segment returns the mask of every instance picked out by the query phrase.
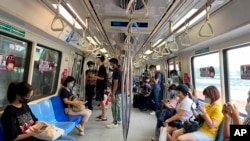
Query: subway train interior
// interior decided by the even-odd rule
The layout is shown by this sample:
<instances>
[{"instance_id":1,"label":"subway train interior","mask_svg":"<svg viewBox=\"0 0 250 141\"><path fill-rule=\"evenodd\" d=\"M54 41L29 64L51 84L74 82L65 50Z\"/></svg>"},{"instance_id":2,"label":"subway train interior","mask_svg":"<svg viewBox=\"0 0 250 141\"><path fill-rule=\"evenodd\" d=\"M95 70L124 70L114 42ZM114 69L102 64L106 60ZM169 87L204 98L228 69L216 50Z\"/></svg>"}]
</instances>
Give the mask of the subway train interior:
<instances>
[{"instance_id":1,"label":"subway train interior","mask_svg":"<svg viewBox=\"0 0 250 141\"><path fill-rule=\"evenodd\" d=\"M204 90L209 86L214 86L219 90L220 96L218 100L221 105L229 102L237 107L241 122L247 117L246 106L249 100L250 92L250 4L250 0L0 0L0 109L2 114L6 107L11 104L8 100L7 95L8 86L12 82L28 82L34 89L32 98L28 105L49 101L53 97L58 96L63 83L67 76L71 76L75 79L72 93L86 102L86 80L89 60L94 63L94 67L98 72L98 57L105 57L104 64L107 74L114 66L110 60L115 57L118 61L119 70L122 79L118 81L121 86L121 124L115 128L109 129L106 125L113 122L112 107L112 98L106 103L106 120L96 121L96 118L102 111L94 96L92 100L93 107L91 116L84 127L84 135L79 135L77 128L73 128L65 135L70 136L79 141L143 141L157 140L156 131L157 116L151 114L154 108L140 109L135 102L141 102L134 99L144 89L140 85L148 82L153 85L156 79L156 72L161 72L161 100L168 99L170 91L168 91L170 85L174 84L178 86L183 83L191 84L196 97L200 103L206 103L204 94ZM41 115L48 115L49 119L57 116L53 105L47 110L40 105ZM51 121L41 118L44 122L57 123L57 119ZM150 66L155 67L156 71L151 70ZM36 109L31 108L32 112L37 113ZM112 80L111 89L116 81ZM49 111L55 112L50 115Z\"/></svg>"}]
</instances>

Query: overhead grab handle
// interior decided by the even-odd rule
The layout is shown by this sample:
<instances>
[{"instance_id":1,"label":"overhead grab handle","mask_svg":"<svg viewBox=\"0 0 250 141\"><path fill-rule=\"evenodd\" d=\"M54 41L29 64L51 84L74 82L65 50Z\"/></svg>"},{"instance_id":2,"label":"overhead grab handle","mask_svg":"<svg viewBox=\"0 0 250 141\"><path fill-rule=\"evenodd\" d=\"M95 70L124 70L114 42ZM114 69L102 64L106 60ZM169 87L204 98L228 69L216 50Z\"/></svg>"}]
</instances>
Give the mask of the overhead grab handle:
<instances>
[{"instance_id":1,"label":"overhead grab handle","mask_svg":"<svg viewBox=\"0 0 250 141\"><path fill-rule=\"evenodd\" d=\"M140 34L138 25L134 20L130 20L130 21L127 26L127 31L124 33L128 36L138 36Z\"/></svg>"},{"instance_id":2,"label":"overhead grab handle","mask_svg":"<svg viewBox=\"0 0 250 141\"><path fill-rule=\"evenodd\" d=\"M141 0L143 5L145 9L146 10L142 13L138 14L133 13L134 12L134 8L133 5L134 7L133 3L137 4L136 3L137 0L130 0L127 6L126 11L126 15L128 18L135 19L146 17L148 16L149 12L148 13L148 8L145 2L145 0ZM129 10L132 10L132 14L131 12L130 14L131 11Z\"/></svg>"},{"instance_id":3,"label":"overhead grab handle","mask_svg":"<svg viewBox=\"0 0 250 141\"><path fill-rule=\"evenodd\" d=\"M176 37L173 37L173 41L170 43L169 50L175 52L179 50L178 44L176 43L175 38Z\"/></svg>"},{"instance_id":4,"label":"overhead grab handle","mask_svg":"<svg viewBox=\"0 0 250 141\"><path fill-rule=\"evenodd\" d=\"M191 41L189 36L188 35L188 26L189 26L186 22L186 29L180 40L180 42L182 46L191 46Z\"/></svg>"},{"instance_id":5,"label":"overhead grab handle","mask_svg":"<svg viewBox=\"0 0 250 141\"><path fill-rule=\"evenodd\" d=\"M199 35L202 37L210 37L214 35L213 27L212 26L209 21L210 15L209 11L211 7L212 6L208 6L206 9L206 18L205 22L201 27L199 31ZM207 28L208 31L207 32L206 34L204 30Z\"/></svg>"},{"instance_id":6,"label":"overhead grab handle","mask_svg":"<svg viewBox=\"0 0 250 141\"><path fill-rule=\"evenodd\" d=\"M60 14L60 7L62 0L59 0L58 4L57 5L57 12L52 22L51 26L51 30L54 31L63 31L64 29L64 24ZM61 27L56 27L56 25L54 24L59 23L61 24ZM57 22L58 21L60 22Z\"/></svg>"},{"instance_id":7,"label":"overhead grab handle","mask_svg":"<svg viewBox=\"0 0 250 141\"><path fill-rule=\"evenodd\" d=\"M162 55L169 55L170 53L168 46L168 44L166 42L165 45L162 49Z\"/></svg>"}]
</instances>

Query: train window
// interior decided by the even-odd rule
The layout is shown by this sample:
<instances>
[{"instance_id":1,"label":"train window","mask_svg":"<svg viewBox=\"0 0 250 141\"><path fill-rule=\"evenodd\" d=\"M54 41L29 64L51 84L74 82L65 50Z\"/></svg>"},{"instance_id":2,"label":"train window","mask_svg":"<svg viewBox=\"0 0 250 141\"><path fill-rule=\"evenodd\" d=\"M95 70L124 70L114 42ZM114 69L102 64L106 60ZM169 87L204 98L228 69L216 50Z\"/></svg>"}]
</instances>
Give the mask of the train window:
<instances>
[{"instance_id":1,"label":"train window","mask_svg":"<svg viewBox=\"0 0 250 141\"><path fill-rule=\"evenodd\" d=\"M156 65L156 70L160 70L160 65Z\"/></svg>"},{"instance_id":2,"label":"train window","mask_svg":"<svg viewBox=\"0 0 250 141\"><path fill-rule=\"evenodd\" d=\"M28 68L30 60L29 56L31 52L30 49L31 44L28 42L24 41L21 39L15 39L9 36L8 37L6 36L0 35L0 107L5 107L8 103L6 95L8 86L11 82L16 81L20 82L23 81L27 81L28 72Z\"/></svg>"},{"instance_id":3,"label":"train window","mask_svg":"<svg viewBox=\"0 0 250 141\"><path fill-rule=\"evenodd\" d=\"M50 95L55 93L57 89L59 77L60 66L61 56L61 52L51 49L41 45L37 45L35 53L34 66L32 81L32 86L33 86L35 90L35 94L34 99L36 99Z\"/></svg>"},{"instance_id":4,"label":"train window","mask_svg":"<svg viewBox=\"0 0 250 141\"><path fill-rule=\"evenodd\" d=\"M226 99L229 100L236 104L237 108L238 108L240 113L245 114L246 114L245 110L245 106L247 102L248 93L250 89L250 58L249 54L250 50L250 45L247 45L243 47L230 49L226 50L226 56L227 64L226 62L227 68L227 79L228 79L226 83L228 90L226 90L229 95L227 96L230 96Z\"/></svg>"},{"instance_id":5,"label":"train window","mask_svg":"<svg viewBox=\"0 0 250 141\"><path fill-rule=\"evenodd\" d=\"M204 96L202 92L207 86L212 85L216 86L219 90L221 90L220 77L219 57L219 53L217 51L216 53L212 53L200 56L198 56L192 57L192 66L193 80L194 86L196 90L197 97L202 100L204 100Z\"/></svg>"},{"instance_id":6,"label":"train window","mask_svg":"<svg viewBox=\"0 0 250 141\"><path fill-rule=\"evenodd\" d=\"M72 75L76 80L74 88L74 93L78 95L80 95L81 81L82 80L81 77L82 75L81 74L83 67L83 61L84 57L82 55L76 54L74 60L72 69L71 73L71 77Z\"/></svg>"}]
</instances>

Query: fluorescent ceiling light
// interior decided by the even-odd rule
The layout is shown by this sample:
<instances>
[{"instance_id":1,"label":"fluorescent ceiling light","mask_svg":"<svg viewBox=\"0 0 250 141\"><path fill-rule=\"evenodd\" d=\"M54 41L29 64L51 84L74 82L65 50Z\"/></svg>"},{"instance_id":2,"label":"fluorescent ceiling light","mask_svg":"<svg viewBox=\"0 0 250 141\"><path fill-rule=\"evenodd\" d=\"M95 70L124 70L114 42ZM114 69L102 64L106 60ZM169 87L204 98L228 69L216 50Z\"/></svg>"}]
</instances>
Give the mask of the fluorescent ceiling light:
<instances>
[{"instance_id":1,"label":"fluorescent ceiling light","mask_svg":"<svg viewBox=\"0 0 250 141\"><path fill-rule=\"evenodd\" d=\"M164 39L160 39L151 46L154 47L158 44L158 43L162 41Z\"/></svg>"},{"instance_id":2,"label":"fluorescent ceiling light","mask_svg":"<svg viewBox=\"0 0 250 141\"><path fill-rule=\"evenodd\" d=\"M173 26L173 30L174 30L182 24L195 13L198 9L192 9L184 16Z\"/></svg>"},{"instance_id":3,"label":"fluorescent ceiling light","mask_svg":"<svg viewBox=\"0 0 250 141\"><path fill-rule=\"evenodd\" d=\"M71 6L72 5L68 4L67 5L70 9L77 17L78 20L86 27L88 26L86 24L75 11Z\"/></svg>"},{"instance_id":4,"label":"fluorescent ceiling light","mask_svg":"<svg viewBox=\"0 0 250 141\"><path fill-rule=\"evenodd\" d=\"M100 46L101 44L97 37L95 35L94 38L98 43Z\"/></svg>"},{"instance_id":5,"label":"fluorescent ceiling light","mask_svg":"<svg viewBox=\"0 0 250 141\"><path fill-rule=\"evenodd\" d=\"M75 28L80 29L82 29L81 25L77 22L74 21L75 20L69 12L68 12L61 4L59 9L60 11L59 10L60 15L64 17L69 23L73 25L74 23L75 22ZM56 4L52 4L55 9L57 9L57 5Z\"/></svg>"},{"instance_id":6,"label":"fluorescent ceiling light","mask_svg":"<svg viewBox=\"0 0 250 141\"><path fill-rule=\"evenodd\" d=\"M93 39L92 37L88 36L87 37L88 41L94 45L96 46L97 44Z\"/></svg>"},{"instance_id":7,"label":"fluorescent ceiling light","mask_svg":"<svg viewBox=\"0 0 250 141\"><path fill-rule=\"evenodd\" d=\"M152 53L153 51L152 52L149 48L144 54L148 55Z\"/></svg>"},{"instance_id":8,"label":"fluorescent ceiling light","mask_svg":"<svg viewBox=\"0 0 250 141\"><path fill-rule=\"evenodd\" d=\"M101 51L99 52L106 53L107 53L107 50L104 48L103 48L99 50Z\"/></svg>"},{"instance_id":9,"label":"fluorescent ceiling light","mask_svg":"<svg viewBox=\"0 0 250 141\"><path fill-rule=\"evenodd\" d=\"M167 43L167 41L163 41L162 43L157 46L158 47L160 47L166 43Z\"/></svg>"},{"instance_id":10,"label":"fluorescent ceiling light","mask_svg":"<svg viewBox=\"0 0 250 141\"><path fill-rule=\"evenodd\" d=\"M203 11L189 22L189 26L191 26L201 19L202 17L206 15L206 10L203 10ZM183 27L181 28L176 32L179 33L185 30L187 28Z\"/></svg>"}]
</instances>

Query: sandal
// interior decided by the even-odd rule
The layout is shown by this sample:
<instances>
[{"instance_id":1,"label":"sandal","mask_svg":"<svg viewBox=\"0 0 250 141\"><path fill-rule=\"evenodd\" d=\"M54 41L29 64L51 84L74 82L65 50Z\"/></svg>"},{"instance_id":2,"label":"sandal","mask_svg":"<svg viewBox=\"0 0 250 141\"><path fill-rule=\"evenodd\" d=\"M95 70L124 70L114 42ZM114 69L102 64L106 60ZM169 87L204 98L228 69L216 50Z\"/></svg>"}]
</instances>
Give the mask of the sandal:
<instances>
[{"instance_id":1,"label":"sandal","mask_svg":"<svg viewBox=\"0 0 250 141\"><path fill-rule=\"evenodd\" d=\"M100 115L95 118L101 119L102 117L102 115Z\"/></svg>"},{"instance_id":2,"label":"sandal","mask_svg":"<svg viewBox=\"0 0 250 141\"><path fill-rule=\"evenodd\" d=\"M104 118L99 118L101 119L96 119L96 121L107 121L107 118L103 119Z\"/></svg>"}]
</instances>

